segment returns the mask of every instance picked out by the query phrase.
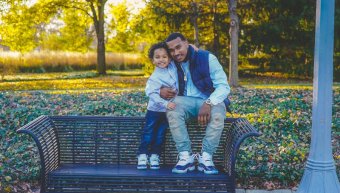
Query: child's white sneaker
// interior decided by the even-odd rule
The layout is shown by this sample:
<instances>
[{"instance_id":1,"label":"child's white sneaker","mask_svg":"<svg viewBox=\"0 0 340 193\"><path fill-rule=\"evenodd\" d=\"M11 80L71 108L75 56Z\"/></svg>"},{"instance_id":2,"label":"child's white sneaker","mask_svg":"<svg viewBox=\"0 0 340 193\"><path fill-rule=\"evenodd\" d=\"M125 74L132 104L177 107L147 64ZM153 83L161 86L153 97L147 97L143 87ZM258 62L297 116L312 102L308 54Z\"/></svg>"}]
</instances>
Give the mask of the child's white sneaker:
<instances>
[{"instance_id":1,"label":"child's white sneaker","mask_svg":"<svg viewBox=\"0 0 340 193\"><path fill-rule=\"evenodd\" d=\"M150 165L150 169L160 169L159 162L160 162L159 155L155 154L152 154L150 157L149 161Z\"/></svg>"},{"instance_id":2,"label":"child's white sneaker","mask_svg":"<svg viewBox=\"0 0 340 193\"><path fill-rule=\"evenodd\" d=\"M138 162L137 169L147 169L148 159L147 155L145 154L142 154L138 155Z\"/></svg>"}]
</instances>

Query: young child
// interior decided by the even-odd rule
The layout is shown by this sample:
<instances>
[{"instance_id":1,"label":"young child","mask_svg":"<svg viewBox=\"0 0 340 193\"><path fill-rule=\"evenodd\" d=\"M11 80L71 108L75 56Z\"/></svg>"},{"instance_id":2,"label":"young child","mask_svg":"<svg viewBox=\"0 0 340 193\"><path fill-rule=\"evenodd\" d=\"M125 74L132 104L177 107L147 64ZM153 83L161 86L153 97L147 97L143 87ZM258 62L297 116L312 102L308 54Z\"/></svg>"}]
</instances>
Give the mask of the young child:
<instances>
[{"instance_id":1,"label":"young child","mask_svg":"<svg viewBox=\"0 0 340 193\"><path fill-rule=\"evenodd\" d=\"M150 165L150 169L158 169L160 168L159 164L160 160L161 147L163 143L165 136L165 132L168 127L168 122L166 116L166 109L173 109L176 107L175 103L166 100L160 97L159 93L161 87L170 87L177 90L177 71L175 66L171 62L170 55L168 51L167 46L164 42L153 44L149 51L148 57L151 59L152 63L156 66L154 71L148 80L146 84L146 88L145 90L146 94L149 98L147 109L146 118L145 116L146 122L143 131L141 139L141 143L138 150L138 162L137 169L147 169L148 165Z\"/></svg>"}]
</instances>

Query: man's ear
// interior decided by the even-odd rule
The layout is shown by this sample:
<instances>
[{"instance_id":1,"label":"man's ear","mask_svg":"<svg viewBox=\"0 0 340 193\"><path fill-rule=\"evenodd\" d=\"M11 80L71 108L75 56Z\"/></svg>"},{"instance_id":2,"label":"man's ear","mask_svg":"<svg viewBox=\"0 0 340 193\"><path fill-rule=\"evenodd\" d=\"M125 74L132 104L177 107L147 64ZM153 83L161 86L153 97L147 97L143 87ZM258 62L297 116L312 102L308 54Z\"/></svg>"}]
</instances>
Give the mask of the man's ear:
<instances>
[{"instance_id":1,"label":"man's ear","mask_svg":"<svg viewBox=\"0 0 340 193\"><path fill-rule=\"evenodd\" d=\"M187 49L188 49L190 44L189 43L186 39L184 42L185 42Z\"/></svg>"},{"instance_id":2,"label":"man's ear","mask_svg":"<svg viewBox=\"0 0 340 193\"><path fill-rule=\"evenodd\" d=\"M200 49L193 44L189 44L190 46L194 48L195 51L198 51Z\"/></svg>"}]
</instances>

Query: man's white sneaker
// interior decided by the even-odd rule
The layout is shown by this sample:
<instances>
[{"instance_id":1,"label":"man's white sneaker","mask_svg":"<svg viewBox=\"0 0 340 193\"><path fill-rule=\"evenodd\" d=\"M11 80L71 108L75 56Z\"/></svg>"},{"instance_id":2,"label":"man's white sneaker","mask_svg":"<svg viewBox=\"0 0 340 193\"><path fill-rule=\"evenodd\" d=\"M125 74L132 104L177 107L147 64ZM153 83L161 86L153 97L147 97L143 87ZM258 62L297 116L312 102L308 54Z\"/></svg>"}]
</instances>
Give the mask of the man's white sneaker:
<instances>
[{"instance_id":1,"label":"man's white sneaker","mask_svg":"<svg viewBox=\"0 0 340 193\"><path fill-rule=\"evenodd\" d=\"M159 162L160 162L159 155L155 154L152 154L150 157L149 161L150 165L150 169L160 169Z\"/></svg>"},{"instance_id":2,"label":"man's white sneaker","mask_svg":"<svg viewBox=\"0 0 340 193\"><path fill-rule=\"evenodd\" d=\"M148 159L146 154L141 154L139 155L138 156L138 162L137 169L147 169Z\"/></svg>"},{"instance_id":3,"label":"man's white sneaker","mask_svg":"<svg viewBox=\"0 0 340 193\"><path fill-rule=\"evenodd\" d=\"M191 171L195 170L194 160L194 156L189 153L188 151L183 151L185 152L180 152L178 156L179 158L179 160L175 167L172 170L173 173L187 173L187 171Z\"/></svg>"},{"instance_id":4,"label":"man's white sneaker","mask_svg":"<svg viewBox=\"0 0 340 193\"><path fill-rule=\"evenodd\" d=\"M212 160L212 155L206 152L203 152L202 155L199 155L198 160L199 164L198 166L198 170L204 172L206 174L218 174L218 170L216 169Z\"/></svg>"}]
</instances>

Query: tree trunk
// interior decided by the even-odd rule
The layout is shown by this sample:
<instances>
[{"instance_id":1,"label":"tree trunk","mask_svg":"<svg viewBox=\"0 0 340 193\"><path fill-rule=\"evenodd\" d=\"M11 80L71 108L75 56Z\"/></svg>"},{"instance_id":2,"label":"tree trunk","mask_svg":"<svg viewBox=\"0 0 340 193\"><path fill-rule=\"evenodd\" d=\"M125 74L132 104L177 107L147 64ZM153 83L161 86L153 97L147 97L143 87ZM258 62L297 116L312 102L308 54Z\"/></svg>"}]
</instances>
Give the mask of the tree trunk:
<instances>
[{"instance_id":1,"label":"tree trunk","mask_svg":"<svg viewBox=\"0 0 340 193\"><path fill-rule=\"evenodd\" d=\"M194 28L194 43L196 47L199 47L199 33L197 19L198 21L198 12L197 3L193 2L195 3L192 3L193 13L192 21Z\"/></svg>"},{"instance_id":2,"label":"tree trunk","mask_svg":"<svg viewBox=\"0 0 340 193\"><path fill-rule=\"evenodd\" d=\"M239 19L236 12L237 0L230 0L229 2L230 22L230 31L229 29L230 37L230 57L229 76L229 82L230 86L234 87L238 87L239 86L238 67L238 41L239 23Z\"/></svg>"},{"instance_id":3,"label":"tree trunk","mask_svg":"<svg viewBox=\"0 0 340 193\"><path fill-rule=\"evenodd\" d=\"M97 7L97 11L96 9L93 3L93 2L87 0L90 4L91 10L93 15L93 19L96 31L97 43L97 70L98 74L103 75L107 74L106 73L106 69L105 52L105 43L104 24L104 9L106 1L107 0L98 0Z\"/></svg>"},{"instance_id":4,"label":"tree trunk","mask_svg":"<svg viewBox=\"0 0 340 193\"><path fill-rule=\"evenodd\" d=\"M217 13L217 2L214 2L212 9L213 15L213 37L214 35L213 42L213 53L218 57L220 56L219 47L219 33L217 27L219 20Z\"/></svg>"},{"instance_id":5,"label":"tree trunk","mask_svg":"<svg viewBox=\"0 0 340 193\"><path fill-rule=\"evenodd\" d=\"M105 50L105 43L104 24L104 8L106 0L100 0L100 4L98 4L99 23L99 32L97 35L98 44L97 47L97 61L98 63L97 70L100 75L105 75L106 73L106 69Z\"/></svg>"}]
</instances>

